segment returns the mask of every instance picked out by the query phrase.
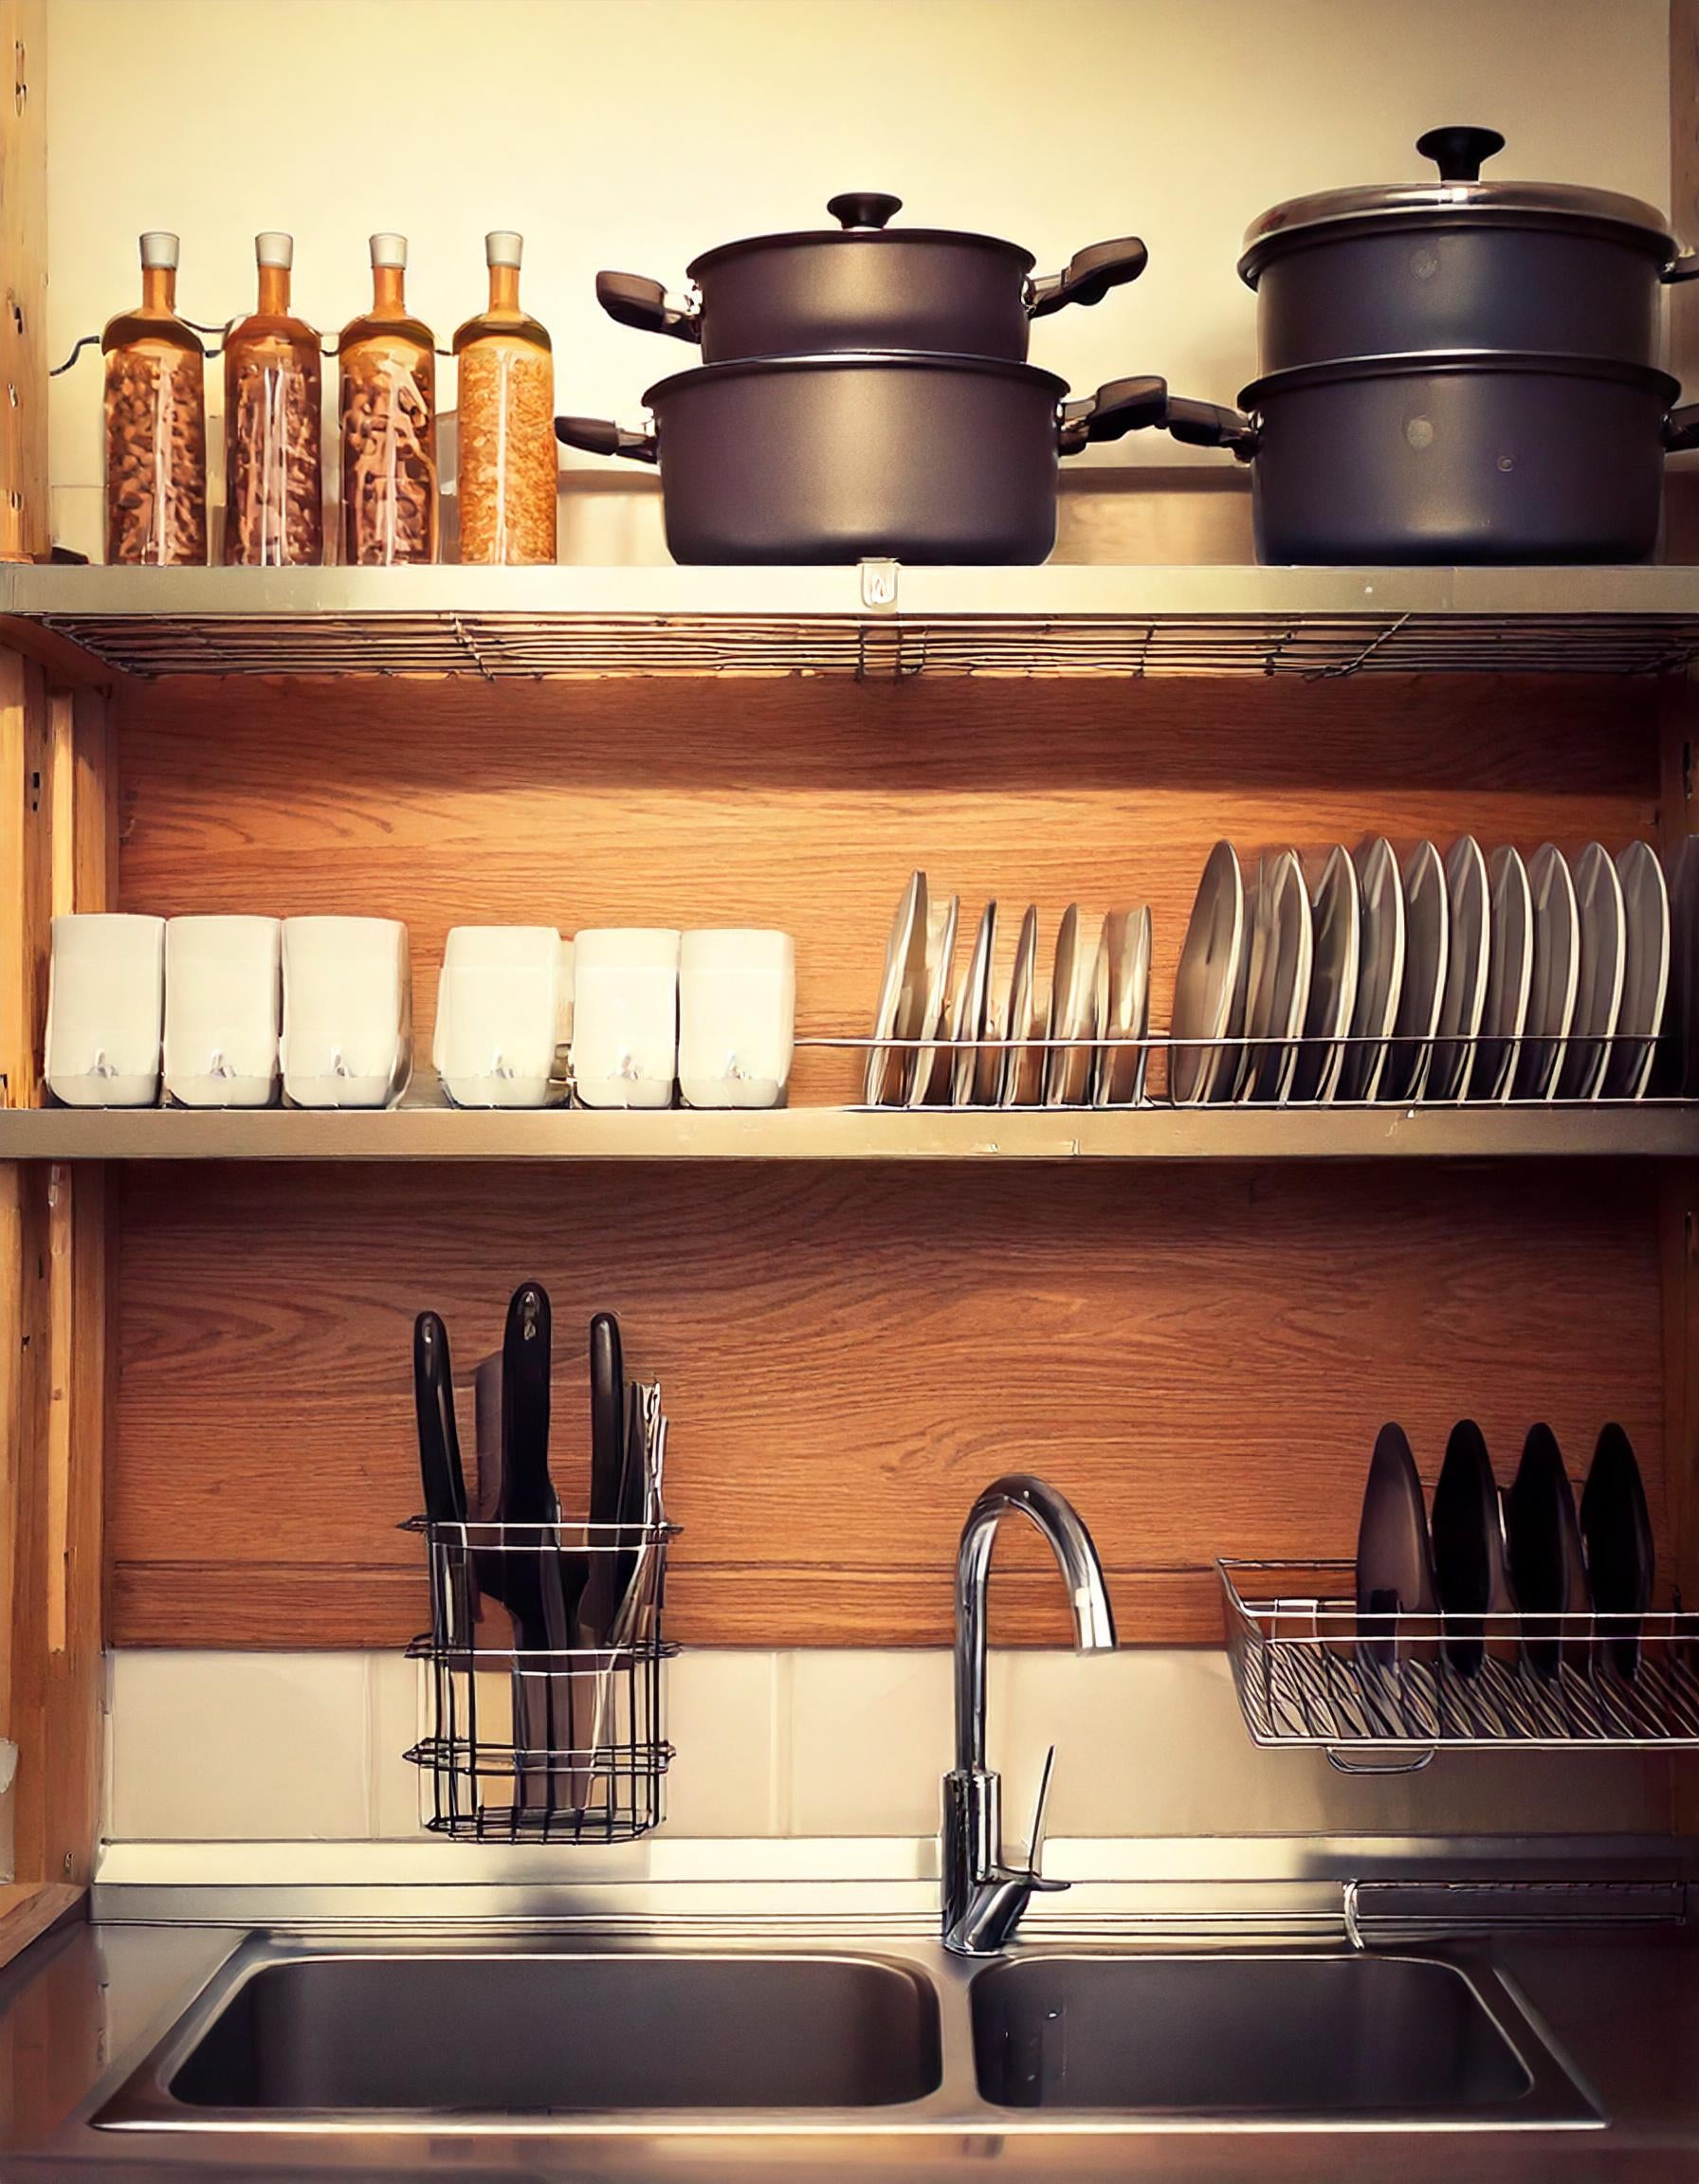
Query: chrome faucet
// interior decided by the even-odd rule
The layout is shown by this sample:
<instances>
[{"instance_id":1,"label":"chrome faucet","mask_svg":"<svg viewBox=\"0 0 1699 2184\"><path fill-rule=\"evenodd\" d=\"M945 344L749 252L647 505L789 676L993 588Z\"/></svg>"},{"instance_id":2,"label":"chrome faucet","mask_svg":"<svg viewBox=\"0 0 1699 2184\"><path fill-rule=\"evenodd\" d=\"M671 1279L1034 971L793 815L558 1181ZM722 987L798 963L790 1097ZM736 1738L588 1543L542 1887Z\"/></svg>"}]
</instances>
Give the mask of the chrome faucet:
<instances>
[{"instance_id":1,"label":"chrome faucet","mask_svg":"<svg viewBox=\"0 0 1699 2184\"><path fill-rule=\"evenodd\" d=\"M1067 1584L1079 1651L1111 1650L1116 1645L1114 1623L1101 1563L1087 1528L1069 1502L1041 1479L1013 1473L992 1483L974 1503L961 1534L956 1577L955 1708L956 1765L943 1778L942 1861L942 1941L954 1953L970 1956L995 1955L1008 1942L1033 1891L1058 1891L1069 1884L1042 1879L1038 1870L1054 1748L1046 1760L1028 1858L1024 1867L1007 1866L1002 1854L1000 1776L986 1767L987 1605L991 1558L998 1522L1010 1511L1024 1515L1049 1542Z\"/></svg>"}]
</instances>

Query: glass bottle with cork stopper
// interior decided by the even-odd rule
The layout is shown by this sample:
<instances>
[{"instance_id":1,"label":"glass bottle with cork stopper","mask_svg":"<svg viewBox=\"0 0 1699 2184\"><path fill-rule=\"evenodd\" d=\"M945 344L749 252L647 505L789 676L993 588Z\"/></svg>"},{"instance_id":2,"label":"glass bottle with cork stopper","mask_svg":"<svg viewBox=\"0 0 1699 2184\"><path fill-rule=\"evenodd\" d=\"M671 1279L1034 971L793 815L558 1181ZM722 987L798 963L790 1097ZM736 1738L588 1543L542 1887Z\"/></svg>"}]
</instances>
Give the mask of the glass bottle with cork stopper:
<instances>
[{"instance_id":1,"label":"glass bottle with cork stopper","mask_svg":"<svg viewBox=\"0 0 1699 2184\"><path fill-rule=\"evenodd\" d=\"M293 239L285 233L267 231L257 235L258 300L256 311L227 335L224 357L227 517L224 546L225 562L254 565L318 564L323 558L320 431L321 371L319 335L289 309Z\"/></svg>"},{"instance_id":2,"label":"glass bottle with cork stopper","mask_svg":"<svg viewBox=\"0 0 1699 2184\"><path fill-rule=\"evenodd\" d=\"M429 329L407 312L404 294L407 244L401 235L381 233L370 238L375 294L372 311L345 326L339 340L343 559L354 566L428 562L436 560L439 519L433 338Z\"/></svg>"},{"instance_id":3,"label":"glass bottle with cork stopper","mask_svg":"<svg viewBox=\"0 0 1699 2184\"><path fill-rule=\"evenodd\" d=\"M553 426L554 397L552 345L548 332L520 307L519 283L522 238L512 231L493 231L484 238L489 278L489 308L462 325L454 338L458 375L460 561L466 564L552 564L556 558L556 519L558 461Z\"/></svg>"},{"instance_id":4,"label":"glass bottle with cork stopper","mask_svg":"<svg viewBox=\"0 0 1699 2184\"><path fill-rule=\"evenodd\" d=\"M141 234L142 300L139 307L109 320L102 335L106 477L106 560L110 563L157 565L204 564L207 558L207 498L204 357L201 342L175 312L175 282L179 246L176 234L152 230Z\"/></svg>"}]
</instances>

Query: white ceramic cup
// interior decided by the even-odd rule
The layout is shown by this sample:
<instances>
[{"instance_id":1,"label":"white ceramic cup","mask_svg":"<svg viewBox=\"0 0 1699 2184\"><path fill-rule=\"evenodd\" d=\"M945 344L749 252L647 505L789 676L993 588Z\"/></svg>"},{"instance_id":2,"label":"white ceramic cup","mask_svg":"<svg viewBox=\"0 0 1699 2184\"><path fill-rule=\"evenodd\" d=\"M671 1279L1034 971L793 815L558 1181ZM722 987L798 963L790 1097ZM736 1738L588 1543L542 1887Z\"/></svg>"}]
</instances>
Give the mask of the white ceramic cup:
<instances>
[{"instance_id":1,"label":"white ceramic cup","mask_svg":"<svg viewBox=\"0 0 1699 2184\"><path fill-rule=\"evenodd\" d=\"M697 1108L772 1108L783 1102L794 1052L795 992L795 941L787 933L763 929L702 929L683 933L680 958L679 1083L685 1103Z\"/></svg>"},{"instance_id":2,"label":"white ceramic cup","mask_svg":"<svg viewBox=\"0 0 1699 2184\"><path fill-rule=\"evenodd\" d=\"M52 919L49 997L45 1071L51 1092L65 1104L89 1107L151 1106L159 1097L163 1020L165 919L119 913L61 915Z\"/></svg>"},{"instance_id":3,"label":"white ceramic cup","mask_svg":"<svg viewBox=\"0 0 1699 2184\"><path fill-rule=\"evenodd\" d=\"M164 1077L167 1098L191 1107L253 1107L269 1105L276 1097L280 1072L281 920L258 916L194 916L171 919L165 933Z\"/></svg>"},{"instance_id":4,"label":"white ceramic cup","mask_svg":"<svg viewBox=\"0 0 1699 2184\"><path fill-rule=\"evenodd\" d=\"M310 1107L383 1107L400 1095L410 1075L411 1052L411 967L407 927L402 922L367 918L313 916L286 919L282 927L283 987L282 1054L284 1096L295 1104Z\"/></svg>"},{"instance_id":5,"label":"white ceramic cup","mask_svg":"<svg viewBox=\"0 0 1699 2184\"><path fill-rule=\"evenodd\" d=\"M605 1108L665 1108L672 1103L677 1057L678 981L681 937L677 930L630 928L581 930L574 942L574 1010L571 1049L574 1093L582 1105Z\"/></svg>"},{"instance_id":6,"label":"white ceramic cup","mask_svg":"<svg viewBox=\"0 0 1699 2184\"><path fill-rule=\"evenodd\" d=\"M547 1105L559 1041L562 985L570 980L570 960L556 928L524 926L461 926L448 932L439 984L432 1060L448 1098L458 1106L536 1108Z\"/></svg>"}]
</instances>

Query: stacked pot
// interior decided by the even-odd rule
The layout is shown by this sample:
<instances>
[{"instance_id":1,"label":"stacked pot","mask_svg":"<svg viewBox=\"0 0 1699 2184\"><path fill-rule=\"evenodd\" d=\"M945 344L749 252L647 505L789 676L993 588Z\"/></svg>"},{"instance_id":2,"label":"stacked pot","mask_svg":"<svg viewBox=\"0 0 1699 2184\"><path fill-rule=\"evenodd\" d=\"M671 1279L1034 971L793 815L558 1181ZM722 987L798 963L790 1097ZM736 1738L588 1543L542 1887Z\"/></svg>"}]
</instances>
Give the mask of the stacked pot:
<instances>
[{"instance_id":1,"label":"stacked pot","mask_svg":"<svg viewBox=\"0 0 1699 2184\"><path fill-rule=\"evenodd\" d=\"M1699 256L1682 255L1661 213L1634 198L1572 185L1480 180L1481 164L1505 147L1498 132L1461 126L1431 130L1416 149L1437 165L1439 178L1325 192L1278 205L1251 226L1237 270L1257 296L1260 375L1233 409L1171 397L1163 422L1182 442L1229 447L1251 464L1258 558L1289 563L1635 561L1655 547L1665 452L1699 445L1699 407L1673 410L1678 385L1660 369L1660 287L1699 275Z\"/></svg>"},{"instance_id":2,"label":"stacked pot","mask_svg":"<svg viewBox=\"0 0 1699 2184\"><path fill-rule=\"evenodd\" d=\"M557 438L574 448L659 464L667 546L680 563L846 563L883 555L919 563L1038 563L1054 545L1059 457L1160 419L1166 390L1158 378L1116 380L1087 400L1069 401L1066 382L1027 363L1028 321L1071 304L1092 304L1142 271L1147 252L1135 237L1089 246L1056 276L1033 278L1031 253L983 234L888 227L901 202L885 194L835 196L827 207L836 228L741 240L706 252L688 267L691 293L677 300L653 280L605 272L596 281L601 305L620 322L701 346L703 363L652 385L643 398L652 421L641 431L578 416L556 419Z\"/></svg>"}]
</instances>

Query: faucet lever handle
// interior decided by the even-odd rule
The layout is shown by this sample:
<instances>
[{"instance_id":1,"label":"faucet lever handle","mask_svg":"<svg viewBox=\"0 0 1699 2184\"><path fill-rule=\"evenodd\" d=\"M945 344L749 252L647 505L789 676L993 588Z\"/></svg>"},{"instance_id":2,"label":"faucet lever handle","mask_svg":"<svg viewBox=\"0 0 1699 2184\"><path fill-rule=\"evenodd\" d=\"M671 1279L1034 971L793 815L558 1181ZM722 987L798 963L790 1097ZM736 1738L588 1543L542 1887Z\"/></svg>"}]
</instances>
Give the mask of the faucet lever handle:
<instances>
[{"instance_id":1,"label":"faucet lever handle","mask_svg":"<svg viewBox=\"0 0 1699 2184\"><path fill-rule=\"evenodd\" d=\"M1052 1743L1048 1749L1041 1775L1035 1807L1028 1858L1029 1876L1033 1889L1044 1892L1062 1892L1070 1885L1066 1882L1043 1878L1041 1867L1048 1806L1056 1756L1055 1747Z\"/></svg>"}]
</instances>

